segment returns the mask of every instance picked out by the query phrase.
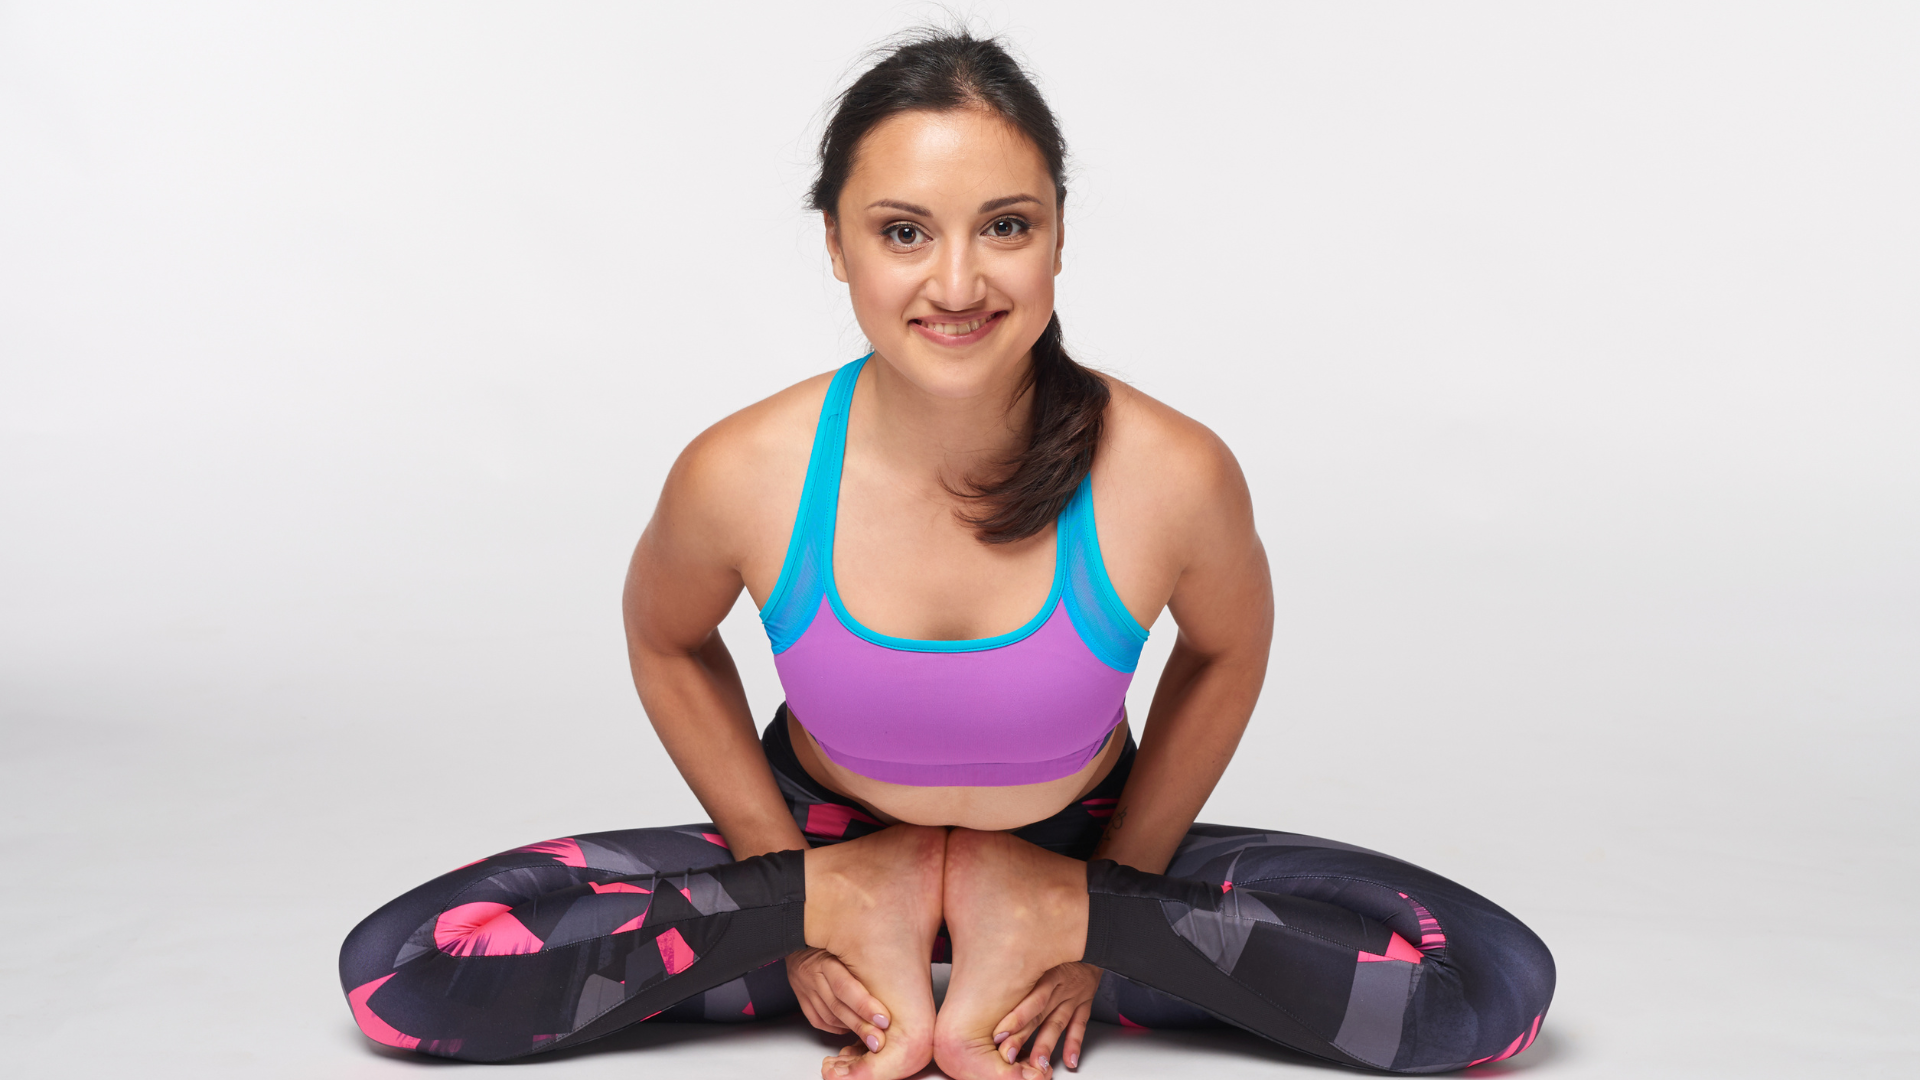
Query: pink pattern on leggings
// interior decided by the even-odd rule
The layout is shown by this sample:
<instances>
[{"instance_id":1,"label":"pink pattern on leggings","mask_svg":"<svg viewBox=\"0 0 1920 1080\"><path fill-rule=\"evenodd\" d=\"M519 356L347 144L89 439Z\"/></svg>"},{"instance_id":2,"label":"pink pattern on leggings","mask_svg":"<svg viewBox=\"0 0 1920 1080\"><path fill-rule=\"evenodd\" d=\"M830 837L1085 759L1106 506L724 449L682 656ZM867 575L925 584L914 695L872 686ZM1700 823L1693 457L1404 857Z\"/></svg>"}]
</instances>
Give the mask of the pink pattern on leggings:
<instances>
[{"instance_id":1,"label":"pink pattern on leggings","mask_svg":"<svg viewBox=\"0 0 1920 1080\"><path fill-rule=\"evenodd\" d=\"M666 971L671 975L676 975L692 965L698 958L695 952L684 939L677 928L670 928L656 939L656 944L660 952Z\"/></svg>"},{"instance_id":2,"label":"pink pattern on leggings","mask_svg":"<svg viewBox=\"0 0 1920 1080\"><path fill-rule=\"evenodd\" d=\"M587 864L578 843L573 838L562 838L534 843L513 849L507 854L526 853L551 855L557 862L570 867L585 868Z\"/></svg>"},{"instance_id":3,"label":"pink pattern on leggings","mask_svg":"<svg viewBox=\"0 0 1920 1080\"><path fill-rule=\"evenodd\" d=\"M1358 952L1358 962L1381 962L1397 960L1419 964L1423 959L1423 954L1398 934L1390 931L1388 944L1384 954L1375 954L1364 951Z\"/></svg>"},{"instance_id":4,"label":"pink pattern on leggings","mask_svg":"<svg viewBox=\"0 0 1920 1080\"><path fill-rule=\"evenodd\" d=\"M1438 922L1426 908L1404 893L1399 893L1400 897L1408 903L1418 920L1422 936L1419 946L1422 951L1429 951L1445 947L1447 939Z\"/></svg>"},{"instance_id":5,"label":"pink pattern on leggings","mask_svg":"<svg viewBox=\"0 0 1920 1080\"><path fill-rule=\"evenodd\" d=\"M421 1039L400 1032L375 1014L368 1004L368 998L395 975L390 974L351 990L348 994L349 1004L356 1022L366 1036L382 1044L412 1050L420 1045Z\"/></svg>"},{"instance_id":6,"label":"pink pattern on leggings","mask_svg":"<svg viewBox=\"0 0 1920 1080\"><path fill-rule=\"evenodd\" d=\"M830 838L842 838L850 824L855 821L878 825L878 821L857 808L828 803L814 803L807 808L807 818L804 830L809 835Z\"/></svg>"},{"instance_id":7,"label":"pink pattern on leggings","mask_svg":"<svg viewBox=\"0 0 1920 1080\"><path fill-rule=\"evenodd\" d=\"M1530 1030L1522 1033L1499 1054L1470 1062L1467 1067L1489 1062L1497 1062L1516 1055L1529 1047L1537 1036L1543 1017L1543 1013L1534 1017Z\"/></svg>"},{"instance_id":8,"label":"pink pattern on leggings","mask_svg":"<svg viewBox=\"0 0 1920 1080\"><path fill-rule=\"evenodd\" d=\"M488 956L519 955L539 952L545 944L513 916L508 905L494 902L474 902L456 906L440 914L435 923L434 936L436 945L442 952L459 957L482 955Z\"/></svg>"}]
</instances>

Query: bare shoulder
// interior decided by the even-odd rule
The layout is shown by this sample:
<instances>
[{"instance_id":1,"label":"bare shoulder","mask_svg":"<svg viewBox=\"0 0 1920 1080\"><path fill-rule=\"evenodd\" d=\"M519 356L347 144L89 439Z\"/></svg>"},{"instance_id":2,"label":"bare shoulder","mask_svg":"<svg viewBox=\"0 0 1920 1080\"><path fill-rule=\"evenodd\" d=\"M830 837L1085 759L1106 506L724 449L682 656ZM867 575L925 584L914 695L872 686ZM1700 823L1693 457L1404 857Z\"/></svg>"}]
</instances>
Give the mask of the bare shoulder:
<instances>
[{"instance_id":1,"label":"bare shoulder","mask_svg":"<svg viewBox=\"0 0 1920 1080\"><path fill-rule=\"evenodd\" d=\"M1222 439L1201 423L1115 379L1107 379L1112 395L1093 478L1096 522L1102 555L1115 590L1142 626L1151 626L1164 609L1175 613L1183 640L1204 653L1251 649L1264 657L1271 624L1271 594L1265 554L1255 528L1251 496L1239 464Z\"/></svg>"},{"instance_id":2,"label":"bare shoulder","mask_svg":"<svg viewBox=\"0 0 1920 1080\"><path fill-rule=\"evenodd\" d=\"M678 457L666 481L653 525L671 530L736 563L751 559L767 539L762 534L777 530L781 549L800 500L814 431L832 371L802 381L723 418L695 437Z\"/></svg>"},{"instance_id":3,"label":"bare shoulder","mask_svg":"<svg viewBox=\"0 0 1920 1080\"><path fill-rule=\"evenodd\" d=\"M1101 455L1114 492L1110 500L1163 508L1157 516L1170 522L1191 521L1243 506L1248 498L1245 479L1230 449L1211 428L1112 376L1104 376L1112 395L1106 415Z\"/></svg>"}]
</instances>

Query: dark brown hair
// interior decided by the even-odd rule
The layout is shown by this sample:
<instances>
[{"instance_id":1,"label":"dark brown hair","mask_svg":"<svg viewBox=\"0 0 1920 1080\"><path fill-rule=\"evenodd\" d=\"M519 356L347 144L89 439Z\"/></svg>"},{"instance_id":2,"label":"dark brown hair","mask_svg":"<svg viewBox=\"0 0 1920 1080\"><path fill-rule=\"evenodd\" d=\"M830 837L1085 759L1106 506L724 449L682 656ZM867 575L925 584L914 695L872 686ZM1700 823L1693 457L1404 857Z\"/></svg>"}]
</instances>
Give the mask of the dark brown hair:
<instances>
[{"instance_id":1,"label":"dark brown hair","mask_svg":"<svg viewBox=\"0 0 1920 1080\"><path fill-rule=\"evenodd\" d=\"M861 139L882 121L903 112L980 108L990 110L1024 133L1044 157L1062 208L1065 200L1066 144L1052 112L1027 74L996 40L976 38L967 32L921 31L889 51L840 95L819 145L820 170L808 196L812 209L834 215ZM980 508L965 518L984 543L1010 543L1036 535L1058 516L1092 466L1110 393L1103 380L1071 359L1064 347L1060 319L1055 312L1032 348L1030 369L1016 395L1033 393L1027 447L1002 463L991 480L968 479L966 495Z\"/></svg>"}]
</instances>

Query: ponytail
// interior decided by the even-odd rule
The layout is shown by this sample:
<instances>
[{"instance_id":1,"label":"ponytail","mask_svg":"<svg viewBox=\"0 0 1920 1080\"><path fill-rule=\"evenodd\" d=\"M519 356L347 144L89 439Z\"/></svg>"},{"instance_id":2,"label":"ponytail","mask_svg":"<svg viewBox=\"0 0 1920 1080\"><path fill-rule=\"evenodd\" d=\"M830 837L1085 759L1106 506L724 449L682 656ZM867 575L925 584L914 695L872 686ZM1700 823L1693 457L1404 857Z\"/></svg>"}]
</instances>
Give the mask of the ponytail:
<instances>
[{"instance_id":1,"label":"ponytail","mask_svg":"<svg viewBox=\"0 0 1920 1080\"><path fill-rule=\"evenodd\" d=\"M978 511L964 516L982 542L993 544L1011 543L1036 535L1059 516L1089 472L1101 437L1105 409L1111 394L1103 379L1071 358L1064 347L1060 320L1056 312L1031 350L1032 361L1023 391L1033 393L1027 447L999 468L1000 478L990 483L970 482L962 495L979 503Z\"/></svg>"}]
</instances>

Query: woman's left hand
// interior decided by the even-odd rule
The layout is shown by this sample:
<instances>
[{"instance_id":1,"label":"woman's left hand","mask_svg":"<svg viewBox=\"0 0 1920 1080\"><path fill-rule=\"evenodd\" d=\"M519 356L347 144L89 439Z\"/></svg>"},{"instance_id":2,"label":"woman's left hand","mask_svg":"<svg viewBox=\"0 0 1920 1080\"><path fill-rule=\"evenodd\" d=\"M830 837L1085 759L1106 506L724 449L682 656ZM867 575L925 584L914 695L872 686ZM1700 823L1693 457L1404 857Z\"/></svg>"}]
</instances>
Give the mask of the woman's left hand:
<instances>
[{"instance_id":1,"label":"woman's left hand","mask_svg":"<svg viewBox=\"0 0 1920 1080\"><path fill-rule=\"evenodd\" d=\"M1012 1064L1030 1036L1036 1036L1029 1060L1043 1075L1051 1071L1051 1054L1065 1034L1063 1060L1069 1069L1077 1069L1091 1007L1103 971L1099 967L1080 962L1067 962L1045 972L1032 990L993 1030L1003 1058Z\"/></svg>"}]
</instances>

